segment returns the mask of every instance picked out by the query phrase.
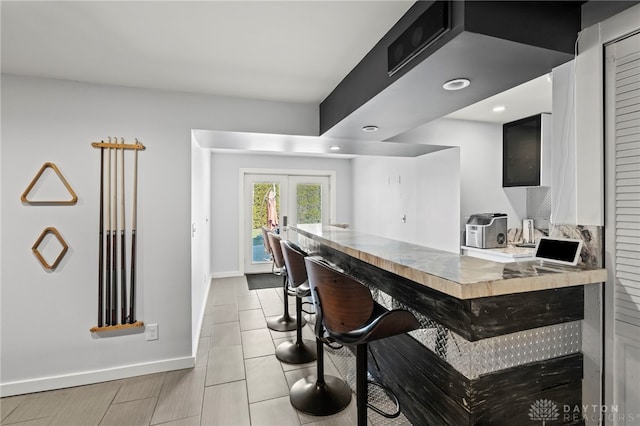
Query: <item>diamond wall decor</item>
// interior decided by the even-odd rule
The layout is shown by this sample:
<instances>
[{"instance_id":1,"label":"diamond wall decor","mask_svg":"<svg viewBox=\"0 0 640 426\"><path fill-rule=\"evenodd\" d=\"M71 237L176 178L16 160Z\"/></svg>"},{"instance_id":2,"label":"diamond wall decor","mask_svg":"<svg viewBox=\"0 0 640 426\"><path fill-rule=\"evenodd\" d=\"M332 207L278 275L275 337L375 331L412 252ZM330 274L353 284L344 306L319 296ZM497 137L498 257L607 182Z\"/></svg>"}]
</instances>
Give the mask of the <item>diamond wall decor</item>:
<instances>
[{"instance_id":1,"label":"diamond wall decor","mask_svg":"<svg viewBox=\"0 0 640 426\"><path fill-rule=\"evenodd\" d=\"M46 227L40 235L37 240L32 247L33 252L45 269L51 270L55 269L64 256L68 249L68 245L55 227ZM43 241L48 234L53 234L61 246L62 247L60 252L54 261L50 264L44 259L43 255L39 252L38 247Z\"/></svg>"}]
</instances>

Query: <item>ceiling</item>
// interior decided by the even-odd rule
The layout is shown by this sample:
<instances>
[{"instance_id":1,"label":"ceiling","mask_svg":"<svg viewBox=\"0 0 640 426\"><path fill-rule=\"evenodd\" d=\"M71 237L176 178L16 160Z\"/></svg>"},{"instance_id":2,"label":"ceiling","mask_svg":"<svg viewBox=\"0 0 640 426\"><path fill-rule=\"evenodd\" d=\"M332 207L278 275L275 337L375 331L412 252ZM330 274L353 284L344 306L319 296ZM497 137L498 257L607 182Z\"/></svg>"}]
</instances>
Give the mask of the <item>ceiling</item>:
<instances>
[{"instance_id":1,"label":"ceiling","mask_svg":"<svg viewBox=\"0 0 640 426\"><path fill-rule=\"evenodd\" d=\"M319 104L410 7L414 1L83 1L1 1L2 73L65 79L83 82L180 91L279 101Z\"/></svg>"},{"instance_id":2,"label":"ceiling","mask_svg":"<svg viewBox=\"0 0 640 426\"><path fill-rule=\"evenodd\" d=\"M461 109L445 116L446 118L490 122L503 124L533 115L552 112L552 80L550 74L546 74L535 79ZM502 106L506 109L500 111L493 111L494 107Z\"/></svg>"},{"instance_id":3,"label":"ceiling","mask_svg":"<svg viewBox=\"0 0 640 426\"><path fill-rule=\"evenodd\" d=\"M287 102L319 104L412 5L412 1L262 1L43 1L1 1L1 59L2 73L63 79L84 82ZM502 122L549 110L551 101L550 85L541 79L536 84L522 86L452 114L449 118ZM488 111L497 103L508 105L506 111L499 115Z\"/></svg>"},{"instance_id":4,"label":"ceiling","mask_svg":"<svg viewBox=\"0 0 640 426\"><path fill-rule=\"evenodd\" d=\"M192 135L201 148L208 148L216 152L237 153L248 152L266 154L283 154L295 156L325 156L330 155L335 157L348 158L371 155L376 156L415 157L444 149L451 148L446 146L419 144L408 144L389 142L335 139L327 137L292 135L282 135L259 133L236 132L205 130L192 130Z\"/></svg>"}]
</instances>

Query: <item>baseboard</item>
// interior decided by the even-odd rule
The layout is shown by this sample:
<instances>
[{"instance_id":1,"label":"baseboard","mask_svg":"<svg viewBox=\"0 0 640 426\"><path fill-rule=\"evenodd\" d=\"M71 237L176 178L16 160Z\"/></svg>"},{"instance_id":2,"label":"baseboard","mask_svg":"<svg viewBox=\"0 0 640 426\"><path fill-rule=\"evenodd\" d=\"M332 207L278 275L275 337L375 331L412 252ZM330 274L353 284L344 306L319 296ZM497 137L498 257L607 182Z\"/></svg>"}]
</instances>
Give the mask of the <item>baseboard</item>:
<instances>
[{"instance_id":1,"label":"baseboard","mask_svg":"<svg viewBox=\"0 0 640 426\"><path fill-rule=\"evenodd\" d=\"M208 285L207 285L203 299L205 302L202 307L199 317L196 331L192 345L192 354L194 358L196 358L199 345L200 338L201 336L202 328L207 307L207 303L211 287L211 282L213 278L210 274L208 281Z\"/></svg>"},{"instance_id":2,"label":"baseboard","mask_svg":"<svg viewBox=\"0 0 640 426\"><path fill-rule=\"evenodd\" d=\"M224 278L237 277L245 275L239 271L227 271L225 272L220 272L212 273L211 275L211 279Z\"/></svg>"},{"instance_id":3,"label":"baseboard","mask_svg":"<svg viewBox=\"0 0 640 426\"><path fill-rule=\"evenodd\" d=\"M10 396L71 387L91 384L143 375L190 368L195 367L195 357L188 357L178 358L124 366L101 370L97 370L58 376L52 376L0 384L0 397Z\"/></svg>"}]
</instances>

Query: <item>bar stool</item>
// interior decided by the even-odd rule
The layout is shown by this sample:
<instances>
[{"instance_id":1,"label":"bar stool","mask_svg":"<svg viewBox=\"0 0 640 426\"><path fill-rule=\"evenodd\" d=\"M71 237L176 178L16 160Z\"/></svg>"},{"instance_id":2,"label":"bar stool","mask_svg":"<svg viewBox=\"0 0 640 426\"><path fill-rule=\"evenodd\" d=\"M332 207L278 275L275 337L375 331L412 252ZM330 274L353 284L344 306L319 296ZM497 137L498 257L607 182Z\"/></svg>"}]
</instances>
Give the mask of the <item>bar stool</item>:
<instances>
[{"instance_id":1,"label":"bar stool","mask_svg":"<svg viewBox=\"0 0 640 426\"><path fill-rule=\"evenodd\" d=\"M358 426L366 426L368 401L367 394L367 356L368 342L385 338L404 333L419 328L419 323L413 314L406 310L397 310L387 311L379 305L375 303L368 288L361 283L315 258L307 257L305 259L310 286L316 307L317 321L322 323L330 336L338 343L356 347L356 387Z\"/></svg>"},{"instance_id":2,"label":"bar stool","mask_svg":"<svg viewBox=\"0 0 640 426\"><path fill-rule=\"evenodd\" d=\"M281 274L283 277L283 295L284 311L282 316L267 320L267 324L268 328L277 331L294 331L297 327L297 318L289 315L288 298L289 294L287 272L280 244L281 239L280 236L272 232L267 232L267 237L271 250L274 266L274 273L277 275ZM306 324L305 319L301 318L302 327Z\"/></svg>"},{"instance_id":3,"label":"bar stool","mask_svg":"<svg viewBox=\"0 0 640 426\"><path fill-rule=\"evenodd\" d=\"M307 278L306 267L303 259L308 255L295 244L281 239L280 244L289 282L289 287L295 289L296 299L296 314L297 322L295 342L287 341L280 344L276 349L276 356L280 361L291 364L299 364L316 361L316 349L312 340L302 339L303 316L302 313L302 299L311 295Z\"/></svg>"},{"instance_id":4,"label":"bar stool","mask_svg":"<svg viewBox=\"0 0 640 426\"><path fill-rule=\"evenodd\" d=\"M261 229L263 237L263 242L265 249L269 255L269 257L272 263L272 273L276 274L275 273L275 266L273 262L273 257L271 248L269 243L268 234L270 231L267 227L263 226L262 225Z\"/></svg>"},{"instance_id":5,"label":"bar stool","mask_svg":"<svg viewBox=\"0 0 640 426\"><path fill-rule=\"evenodd\" d=\"M308 376L297 381L290 389L290 401L293 407L302 412L316 416L325 416L335 414L345 409L350 403L352 394L351 389L345 381L337 377L324 374L324 344L330 344L331 342L326 335L324 328L320 319L316 317L315 329L316 339L316 353L317 357L316 370L316 376ZM306 257L302 256L303 262ZM314 304L318 306L315 300Z\"/></svg>"}]
</instances>

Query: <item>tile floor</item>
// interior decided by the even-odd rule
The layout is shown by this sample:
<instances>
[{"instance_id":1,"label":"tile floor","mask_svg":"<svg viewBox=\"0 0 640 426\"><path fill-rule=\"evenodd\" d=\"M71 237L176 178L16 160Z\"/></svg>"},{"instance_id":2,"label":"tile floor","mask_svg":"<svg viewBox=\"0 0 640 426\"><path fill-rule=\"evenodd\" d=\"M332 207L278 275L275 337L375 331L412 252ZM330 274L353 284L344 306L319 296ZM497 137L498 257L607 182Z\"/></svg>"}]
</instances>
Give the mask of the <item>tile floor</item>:
<instances>
[{"instance_id":1,"label":"tile floor","mask_svg":"<svg viewBox=\"0 0 640 426\"><path fill-rule=\"evenodd\" d=\"M347 409L336 415L325 417L308 416L295 410L290 404L288 395L290 386L300 378L315 374L315 363L290 365L279 362L274 355L277 344L295 337L295 332L275 332L266 327L266 318L282 314L282 293L281 289L248 290L245 277L213 279L208 299L195 368L156 374L84 386L5 398L0 400L1 424L29 426L50 425L70 426L83 425L112 425L116 426L161 425L173 426L212 425L234 426L239 425L267 425L282 426L295 425L328 426L356 425L355 396ZM325 357L325 373L341 377L340 372L328 357ZM370 416L370 424L389 423L385 418ZM313 340L315 336L308 325L304 330L304 337ZM295 312L294 298L290 298L291 312ZM398 420L392 424L407 424L406 420Z\"/></svg>"}]
</instances>

